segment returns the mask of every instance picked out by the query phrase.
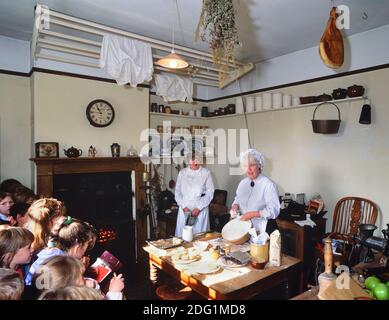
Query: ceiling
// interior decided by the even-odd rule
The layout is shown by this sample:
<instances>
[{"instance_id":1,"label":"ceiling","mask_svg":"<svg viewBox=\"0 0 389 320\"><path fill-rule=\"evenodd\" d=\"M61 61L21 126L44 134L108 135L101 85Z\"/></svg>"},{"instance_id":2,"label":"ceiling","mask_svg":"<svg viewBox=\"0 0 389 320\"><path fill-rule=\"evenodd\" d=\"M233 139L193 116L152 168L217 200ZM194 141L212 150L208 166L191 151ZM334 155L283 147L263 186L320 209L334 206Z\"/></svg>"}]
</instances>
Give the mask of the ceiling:
<instances>
[{"instance_id":1,"label":"ceiling","mask_svg":"<svg viewBox=\"0 0 389 320\"><path fill-rule=\"evenodd\" d=\"M330 9L333 5L348 5L351 13L351 28L344 31L347 36L381 26L389 23L389 0L344 0L340 1L322 0L234 0L239 37L242 45L238 50L238 56L240 60L248 62L258 62L317 45L327 22ZM52 0L0 0L0 35L25 40L31 40L34 7L36 3L47 5L50 9L106 25L118 28L164 41L171 41L173 22L175 26L175 42L181 45L207 51L207 43L194 43L194 33L201 11L201 0Z\"/></svg>"}]
</instances>

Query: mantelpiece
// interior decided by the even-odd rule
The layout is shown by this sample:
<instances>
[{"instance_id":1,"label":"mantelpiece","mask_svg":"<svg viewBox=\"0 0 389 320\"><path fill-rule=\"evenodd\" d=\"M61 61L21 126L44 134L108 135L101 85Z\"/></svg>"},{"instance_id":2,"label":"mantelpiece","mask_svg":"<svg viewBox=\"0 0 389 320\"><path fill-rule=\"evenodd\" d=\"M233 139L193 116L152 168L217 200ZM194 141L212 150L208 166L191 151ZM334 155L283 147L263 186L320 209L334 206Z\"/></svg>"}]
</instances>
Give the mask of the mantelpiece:
<instances>
[{"instance_id":1,"label":"mantelpiece","mask_svg":"<svg viewBox=\"0 0 389 320\"><path fill-rule=\"evenodd\" d=\"M144 204L144 199L142 189L142 174L144 170L144 166L139 157L120 157L116 158L110 157L80 157L78 158L31 158L30 160L35 162L36 166L36 180L37 192L39 196L49 197L53 196L53 179L55 175L65 174L86 173L115 172L130 172L134 171L135 184L135 188L134 192L135 196L136 228L136 234L137 254L138 258L144 256L142 248L147 237L147 218L141 215L140 212Z\"/></svg>"}]
</instances>

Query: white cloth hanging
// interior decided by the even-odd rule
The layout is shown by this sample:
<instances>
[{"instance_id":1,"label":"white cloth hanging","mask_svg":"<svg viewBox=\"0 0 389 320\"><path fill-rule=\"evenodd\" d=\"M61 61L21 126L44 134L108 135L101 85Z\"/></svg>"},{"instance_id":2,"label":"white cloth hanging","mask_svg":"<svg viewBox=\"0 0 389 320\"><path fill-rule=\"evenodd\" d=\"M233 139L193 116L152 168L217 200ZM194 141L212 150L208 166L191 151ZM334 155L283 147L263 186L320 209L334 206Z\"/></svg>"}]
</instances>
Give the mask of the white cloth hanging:
<instances>
[{"instance_id":1,"label":"white cloth hanging","mask_svg":"<svg viewBox=\"0 0 389 320\"><path fill-rule=\"evenodd\" d=\"M129 83L132 87L136 87L140 83L151 81L154 69L153 68L153 62L151 48L150 44L116 35L106 34L103 38L99 64L112 78L116 80L119 85L123 85Z\"/></svg>"},{"instance_id":2,"label":"white cloth hanging","mask_svg":"<svg viewBox=\"0 0 389 320\"><path fill-rule=\"evenodd\" d=\"M197 170L192 170L189 168L182 169L179 173L177 179L175 191L175 199L179 207L179 211L177 217L175 236L181 237L183 228L185 225L185 215L183 210L186 206L191 211L196 208L200 209L200 212L194 225L193 226L193 234L208 231L210 226L209 217L209 209L208 207L213 198L214 192L214 187L210 171L205 168L201 167Z\"/></svg>"},{"instance_id":3,"label":"white cloth hanging","mask_svg":"<svg viewBox=\"0 0 389 320\"><path fill-rule=\"evenodd\" d=\"M189 78L178 76L174 74L158 74L155 78L156 87L157 89L156 94L164 98L162 99L166 102L179 100L181 101L192 102L193 92L193 81Z\"/></svg>"}]
</instances>

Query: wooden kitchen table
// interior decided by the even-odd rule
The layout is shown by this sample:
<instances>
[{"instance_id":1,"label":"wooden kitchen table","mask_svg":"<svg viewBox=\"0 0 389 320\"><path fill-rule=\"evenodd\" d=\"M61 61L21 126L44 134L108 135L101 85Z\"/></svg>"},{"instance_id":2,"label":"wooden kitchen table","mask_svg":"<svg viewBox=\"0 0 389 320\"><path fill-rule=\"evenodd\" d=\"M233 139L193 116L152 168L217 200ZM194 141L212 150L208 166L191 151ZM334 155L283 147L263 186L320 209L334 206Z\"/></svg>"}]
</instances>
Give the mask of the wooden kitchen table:
<instances>
[{"instance_id":1,"label":"wooden kitchen table","mask_svg":"<svg viewBox=\"0 0 389 320\"><path fill-rule=\"evenodd\" d=\"M302 264L299 259L286 255L282 255L282 265L279 267L273 267L267 266L262 270L255 269L248 265L244 267L236 268L221 269L213 274L202 275L200 274L188 274L185 265L177 265L173 264L170 258L161 255L161 251L149 245L143 248L149 254L150 274L150 278L152 282L157 282L158 272L161 270L190 288L207 299L214 300L239 299L244 300L251 298L281 284L285 284L285 300L297 295L302 292Z\"/></svg>"}]
</instances>

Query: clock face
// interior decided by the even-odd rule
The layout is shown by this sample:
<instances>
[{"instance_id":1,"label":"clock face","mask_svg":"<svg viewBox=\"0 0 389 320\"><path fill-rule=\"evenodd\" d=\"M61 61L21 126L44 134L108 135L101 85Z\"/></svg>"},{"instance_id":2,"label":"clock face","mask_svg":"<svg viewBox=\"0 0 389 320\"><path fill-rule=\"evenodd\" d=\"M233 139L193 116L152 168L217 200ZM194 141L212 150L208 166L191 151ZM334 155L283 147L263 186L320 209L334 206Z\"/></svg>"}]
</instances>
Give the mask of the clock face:
<instances>
[{"instance_id":1,"label":"clock face","mask_svg":"<svg viewBox=\"0 0 389 320\"><path fill-rule=\"evenodd\" d=\"M114 118L115 115L114 110L111 104L104 100L99 99L91 102L88 106L86 110L86 114L87 118L92 126L99 127L105 127L109 125L113 122Z\"/></svg>"}]
</instances>

